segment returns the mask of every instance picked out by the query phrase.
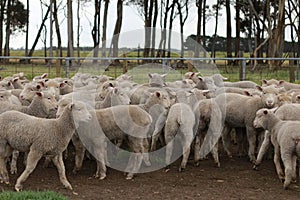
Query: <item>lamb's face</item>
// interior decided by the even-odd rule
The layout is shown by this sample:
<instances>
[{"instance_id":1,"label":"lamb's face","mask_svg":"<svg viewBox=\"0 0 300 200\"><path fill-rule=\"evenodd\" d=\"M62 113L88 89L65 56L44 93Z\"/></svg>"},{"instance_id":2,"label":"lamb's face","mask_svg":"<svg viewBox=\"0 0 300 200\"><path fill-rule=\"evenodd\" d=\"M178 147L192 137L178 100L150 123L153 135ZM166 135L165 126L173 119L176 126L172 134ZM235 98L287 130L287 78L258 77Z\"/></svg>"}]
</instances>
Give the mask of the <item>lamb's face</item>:
<instances>
[{"instance_id":1,"label":"lamb's face","mask_svg":"<svg viewBox=\"0 0 300 200\"><path fill-rule=\"evenodd\" d=\"M257 88L262 92L261 97L262 101L264 104L266 108L273 108L278 102L278 93L279 95L278 89L273 86L270 87L270 86L267 88L263 88L258 86Z\"/></svg>"},{"instance_id":2,"label":"lamb's face","mask_svg":"<svg viewBox=\"0 0 300 200\"><path fill-rule=\"evenodd\" d=\"M58 105L54 95L50 93L46 92L36 92L36 93L38 97L36 98L41 98L42 103L44 108L45 108L45 113L46 111L49 115L52 112L56 112L58 107Z\"/></svg>"},{"instance_id":3,"label":"lamb's face","mask_svg":"<svg viewBox=\"0 0 300 200\"><path fill-rule=\"evenodd\" d=\"M269 111L266 109L261 109L257 111L256 116L253 122L254 129L255 128L262 128L266 129L266 121L268 117Z\"/></svg>"},{"instance_id":4,"label":"lamb's face","mask_svg":"<svg viewBox=\"0 0 300 200\"><path fill-rule=\"evenodd\" d=\"M91 120L92 118L92 116L88 110L86 104L85 104L81 102L77 101L73 103L68 105L69 106L71 106L73 117L73 119L75 123L76 127L78 127L78 123L81 122L87 122Z\"/></svg>"}]
</instances>

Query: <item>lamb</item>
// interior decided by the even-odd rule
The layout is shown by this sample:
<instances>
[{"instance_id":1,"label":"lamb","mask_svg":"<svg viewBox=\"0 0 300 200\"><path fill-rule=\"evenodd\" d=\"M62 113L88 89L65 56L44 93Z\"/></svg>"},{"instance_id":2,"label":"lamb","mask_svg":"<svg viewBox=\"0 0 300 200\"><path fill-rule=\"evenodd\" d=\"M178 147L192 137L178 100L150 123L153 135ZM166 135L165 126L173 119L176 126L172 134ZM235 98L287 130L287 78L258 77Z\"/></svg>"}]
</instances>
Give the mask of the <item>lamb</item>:
<instances>
[{"instance_id":1,"label":"lamb","mask_svg":"<svg viewBox=\"0 0 300 200\"><path fill-rule=\"evenodd\" d=\"M139 170L142 160L142 154L146 153L147 151L145 144L147 141L147 134L152 121L151 116L137 105L120 105L102 109L94 110L93 114L92 123L84 125L78 130L78 134L81 140L87 149L97 160L97 171L95 176L103 180L106 176L105 156L106 152L105 148L107 140L120 139L127 139L130 149L137 154L130 158L126 171L128 172L127 179L132 179L134 174ZM65 107L69 99L65 99L59 102L59 108ZM131 166L133 161L133 166Z\"/></svg>"},{"instance_id":2,"label":"lamb","mask_svg":"<svg viewBox=\"0 0 300 200\"><path fill-rule=\"evenodd\" d=\"M32 116L16 111L8 111L0 115L0 122L1 126L0 131L0 170L1 178L4 183L9 184L9 178L5 163L6 156L10 154L10 150L13 149L24 152L28 151L27 164L25 169L18 179L15 185L15 190L18 191L22 190L23 186L22 185L35 168L38 162L43 155L48 155L52 156L53 163L54 163L58 170L61 183L67 188L72 190L72 186L67 179L65 174L65 170L62 153L66 148L75 130L79 126L79 122L87 121L91 119L91 115L84 104L80 102L69 103L63 111L58 111L58 119L45 119ZM48 133L50 129L52 133Z\"/></svg>"},{"instance_id":3,"label":"lamb","mask_svg":"<svg viewBox=\"0 0 300 200\"><path fill-rule=\"evenodd\" d=\"M200 165L199 164L199 160L203 158L211 151L215 162L218 167L220 167L218 152L218 141L221 135L222 129L222 113L218 105L214 99L203 99L196 104L193 111L195 116L195 120L196 122L194 128L195 140L195 144L194 161L196 166Z\"/></svg>"},{"instance_id":4,"label":"lamb","mask_svg":"<svg viewBox=\"0 0 300 200\"><path fill-rule=\"evenodd\" d=\"M194 137L193 131L193 127L195 123L195 117L192 110L190 106L184 103L177 103L172 105L169 111L165 126L164 133L166 145L166 165L171 165L171 160L173 148L175 142L179 142L181 143L183 155L180 167L179 168L179 172L185 169L188 159L190 152L190 147Z\"/></svg>"},{"instance_id":5,"label":"lamb","mask_svg":"<svg viewBox=\"0 0 300 200\"><path fill-rule=\"evenodd\" d=\"M255 89L258 85L255 83L251 81L240 81L236 82L223 82L224 87L231 87L246 88L251 88Z\"/></svg>"},{"instance_id":6,"label":"lamb","mask_svg":"<svg viewBox=\"0 0 300 200\"><path fill-rule=\"evenodd\" d=\"M20 101L16 96L12 94L12 91L8 90L3 90L5 91L0 91L0 101L3 101L8 102L12 104L21 106L21 102Z\"/></svg>"},{"instance_id":7,"label":"lamb","mask_svg":"<svg viewBox=\"0 0 300 200\"><path fill-rule=\"evenodd\" d=\"M60 88L60 84L56 81L51 79L45 82L44 90L46 90L53 95L54 95L56 100L58 101L59 99L60 91L59 86Z\"/></svg>"},{"instance_id":8,"label":"lamb","mask_svg":"<svg viewBox=\"0 0 300 200\"><path fill-rule=\"evenodd\" d=\"M130 99L126 93L119 88L117 87L113 88L110 88L109 91L105 97L103 101L96 101L95 105L95 109L107 108L108 107L116 105L126 105L130 104Z\"/></svg>"},{"instance_id":9,"label":"lamb","mask_svg":"<svg viewBox=\"0 0 300 200\"><path fill-rule=\"evenodd\" d=\"M24 87L19 97L22 104L23 105L28 106L32 100L36 93L36 91L41 91L44 86L43 84L31 82L29 83L27 83Z\"/></svg>"},{"instance_id":10,"label":"lamb","mask_svg":"<svg viewBox=\"0 0 300 200\"><path fill-rule=\"evenodd\" d=\"M0 89L11 90L9 89L14 89L14 88L11 82L6 80L2 80L1 82L0 80Z\"/></svg>"},{"instance_id":11,"label":"lamb","mask_svg":"<svg viewBox=\"0 0 300 200\"><path fill-rule=\"evenodd\" d=\"M55 116L57 108L57 102L54 98L54 96L46 92L35 92L35 94L36 94L31 103L29 106L25 106L15 105L8 102L0 102L0 113L11 110L15 110L30 115L37 117L44 118L55 118Z\"/></svg>"},{"instance_id":12,"label":"lamb","mask_svg":"<svg viewBox=\"0 0 300 200\"><path fill-rule=\"evenodd\" d=\"M280 119L285 121L289 120L290 121L298 121L300 118L300 105L296 104L285 104L275 110L275 115ZM258 167L262 162L263 157L267 151L271 140L272 143L274 143L272 137L271 138L272 134L268 131L265 132L264 140L258 154L257 159L253 168L255 169L259 168Z\"/></svg>"},{"instance_id":13,"label":"lamb","mask_svg":"<svg viewBox=\"0 0 300 200\"><path fill-rule=\"evenodd\" d=\"M257 132L253 125L253 119L254 121L256 111L260 109L265 107L270 108L274 107L278 100L276 91L272 91L275 93L268 93L262 88L258 85L258 89L262 91L262 96L256 96L250 97L243 95L231 93L225 94L221 94L216 97L216 101L220 107L221 110L225 118L225 126L228 127L234 128L235 127L246 127L247 137L249 145L248 155L251 162L255 161L254 151L255 152ZM222 138L223 142L224 148L229 156L231 156L231 153L228 148L230 142L228 139L231 137L228 137L231 130L230 128L224 129Z\"/></svg>"},{"instance_id":14,"label":"lamb","mask_svg":"<svg viewBox=\"0 0 300 200\"><path fill-rule=\"evenodd\" d=\"M73 92L73 81L69 79L67 79L63 80L63 81L59 83L59 91L60 95L63 95Z\"/></svg>"},{"instance_id":15,"label":"lamb","mask_svg":"<svg viewBox=\"0 0 300 200\"><path fill-rule=\"evenodd\" d=\"M300 89L300 84L298 84L287 82L283 80L275 80L277 79L265 80L266 79L262 80L262 82L263 86L268 85L272 85L284 87L287 91L295 89Z\"/></svg>"},{"instance_id":16,"label":"lamb","mask_svg":"<svg viewBox=\"0 0 300 200\"><path fill-rule=\"evenodd\" d=\"M288 189L289 186L292 180L296 178L296 161L300 156L300 143L299 145L300 136L299 132L300 126L300 121L285 121L281 120L272 112L267 109L262 109L257 111L255 119L253 123L255 128L262 128L271 132L271 138L274 145L274 163L276 167L277 173L280 180L284 180L284 186L283 184L284 189ZM280 162L279 157L281 156L285 169L285 176L283 176L283 172L281 170Z\"/></svg>"}]
</instances>

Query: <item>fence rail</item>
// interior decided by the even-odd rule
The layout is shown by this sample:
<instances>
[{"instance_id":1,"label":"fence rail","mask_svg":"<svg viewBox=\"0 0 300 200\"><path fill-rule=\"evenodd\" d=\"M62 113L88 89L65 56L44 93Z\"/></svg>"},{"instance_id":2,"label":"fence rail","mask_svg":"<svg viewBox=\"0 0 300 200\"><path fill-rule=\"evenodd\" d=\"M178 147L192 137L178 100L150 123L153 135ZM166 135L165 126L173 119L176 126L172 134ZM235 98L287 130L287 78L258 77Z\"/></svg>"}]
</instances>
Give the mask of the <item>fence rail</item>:
<instances>
[{"instance_id":1,"label":"fence rail","mask_svg":"<svg viewBox=\"0 0 300 200\"><path fill-rule=\"evenodd\" d=\"M240 63L232 67L238 68L239 78L241 80L246 80L248 71L251 67L246 64L256 62L262 61L266 62L273 61L288 62L288 64L285 64L290 74L290 79L294 72L294 80L299 80L299 64L300 58L290 58L292 57L284 58L247 58L243 57L239 58L186 58L170 57L172 58L163 58L149 57L145 58L137 57L108 57L104 58L94 57L86 57L82 58L74 57L34 57L12 56L0 56L0 70L5 71L3 66L12 66L11 70L7 72L17 72L24 69L20 64L31 64L31 72L32 76L40 71L35 69L37 65L46 66L49 71L51 71L54 65L55 67L56 65L56 76L62 76L69 77L72 70L72 63L76 61L77 64L87 61L88 62L98 63L99 62L112 63L117 60L118 61L122 61L126 66L128 61L133 61L139 64L139 62L155 62L161 64L162 73L166 73L167 68L173 63L180 61L187 63L191 63L194 68L198 69L199 67L193 65L200 65L204 63L213 64L218 62L223 61L228 68L227 63L234 61ZM60 70L60 66L63 69L64 73L58 73L57 71ZM56 64L59 60L59 69L58 69Z\"/></svg>"}]
</instances>

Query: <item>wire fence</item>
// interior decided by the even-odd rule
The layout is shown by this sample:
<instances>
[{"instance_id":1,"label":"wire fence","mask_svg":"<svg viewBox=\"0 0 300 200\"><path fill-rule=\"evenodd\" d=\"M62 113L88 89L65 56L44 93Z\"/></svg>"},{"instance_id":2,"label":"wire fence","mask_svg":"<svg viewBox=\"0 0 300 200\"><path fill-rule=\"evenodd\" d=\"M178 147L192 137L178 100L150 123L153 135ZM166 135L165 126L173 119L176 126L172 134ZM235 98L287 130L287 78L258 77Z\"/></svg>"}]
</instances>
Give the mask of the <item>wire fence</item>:
<instances>
[{"instance_id":1,"label":"wire fence","mask_svg":"<svg viewBox=\"0 0 300 200\"><path fill-rule=\"evenodd\" d=\"M77 58L79 57L29 57L7 56L0 56L0 72L1 76L7 76L15 73L24 72L28 78L44 73L48 73L50 77L71 77L78 72L101 74L105 74L115 78L123 73L130 73L133 75L150 72L155 72L163 74L175 71L183 77L184 73L188 71L199 71L204 75L209 75L213 73L220 73L228 78L232 81L245 80L250 80L258 82L262 79L268 79L273 78L286 80L292 82L299 81L299 62L300 58L176 58L154 58L120 57L101 58L93 57ZM276 63L281 63L280 67L276 67ZM257 67L254 68L255 63L257 63Z\"/></svg>"}]
</instances>

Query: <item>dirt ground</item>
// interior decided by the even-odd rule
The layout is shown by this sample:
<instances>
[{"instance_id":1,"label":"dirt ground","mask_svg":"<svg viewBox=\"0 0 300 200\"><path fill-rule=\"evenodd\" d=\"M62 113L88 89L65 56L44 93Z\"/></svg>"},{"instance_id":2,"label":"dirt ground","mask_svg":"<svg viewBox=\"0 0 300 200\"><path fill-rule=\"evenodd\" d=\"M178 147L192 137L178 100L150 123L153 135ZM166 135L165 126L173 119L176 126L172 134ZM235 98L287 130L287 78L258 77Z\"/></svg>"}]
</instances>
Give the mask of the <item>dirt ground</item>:
<instances>
[{"instance_id":1,"label":"dirt ground","mask_svg":"<svg viewBox=\"0 0 300 200\"><path fill-rule=\"evenodd\" d=\"M82 171L76 175L72 174L72 170L74 161L70 160L65 161L67 176L74 189L74 193L65 189L60 182L58 176L57 171L54 167L42 168L43 160L40 161L36 169L24 184L24 189L38 191L50 190L58 192L66 196L70 199L78 200L87 199L161 199L270 199L274 200L279 199L300 199L300 192L299 181L291 186L291 190L283 190L282 184L277 178L273 162L270 160L264 161L259 171L252 170L252 166L247 158L241 158L237 157L229 158L221 152L220 158L221 164L220 168L216 167L211 159L202 161L199 167L194 166L192 160L190 160L185 171L180 173L177 170L179 165L178 161L171 166L171 170L167 173L163 170L159 170L151 173L139 174L132 180L126 180L123 173L112 169L108 169L107 178L103 180L96 179L92 176L96 169L96 163L92 160L85 160ZM24 168L19 160L19 174L10 176L11 185L7 186L0 184L0 191L7 190L12 191L17 178Z\"/></svg>"}]
</instances>

